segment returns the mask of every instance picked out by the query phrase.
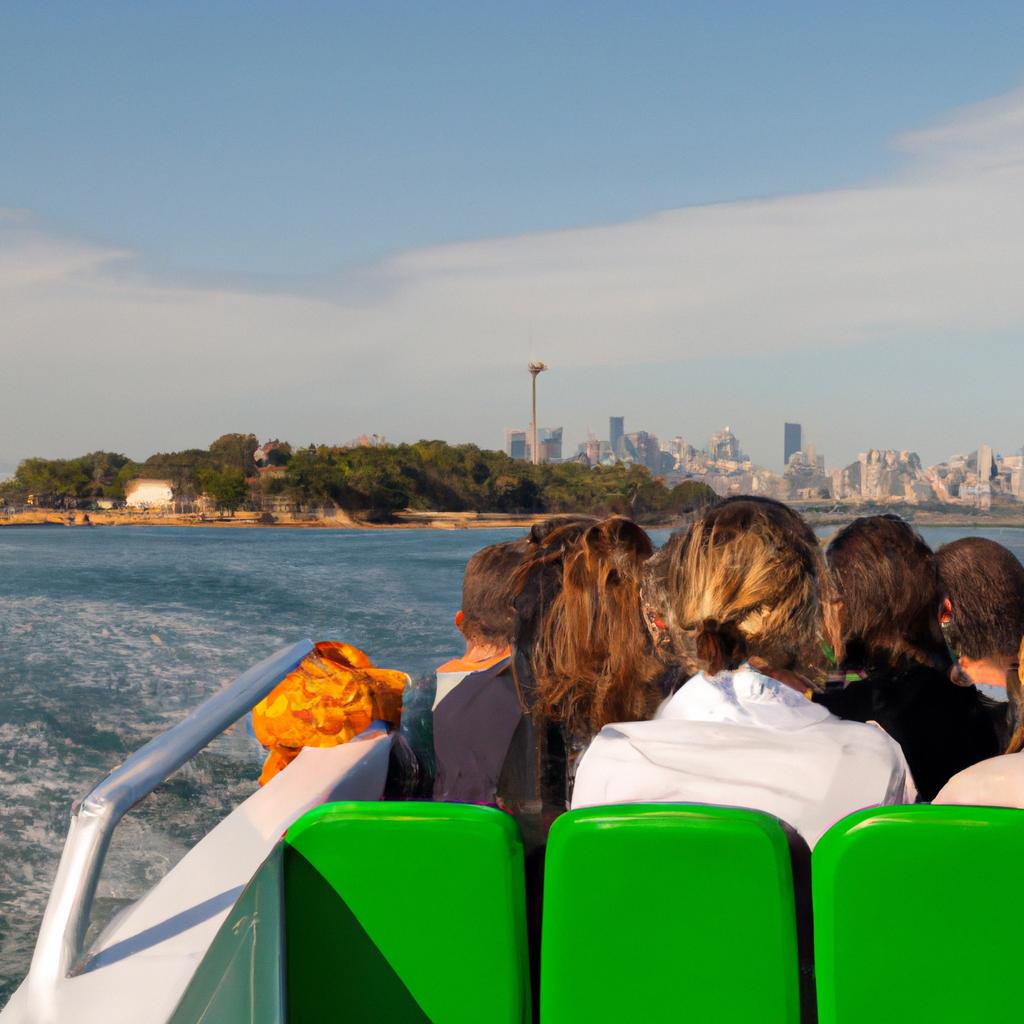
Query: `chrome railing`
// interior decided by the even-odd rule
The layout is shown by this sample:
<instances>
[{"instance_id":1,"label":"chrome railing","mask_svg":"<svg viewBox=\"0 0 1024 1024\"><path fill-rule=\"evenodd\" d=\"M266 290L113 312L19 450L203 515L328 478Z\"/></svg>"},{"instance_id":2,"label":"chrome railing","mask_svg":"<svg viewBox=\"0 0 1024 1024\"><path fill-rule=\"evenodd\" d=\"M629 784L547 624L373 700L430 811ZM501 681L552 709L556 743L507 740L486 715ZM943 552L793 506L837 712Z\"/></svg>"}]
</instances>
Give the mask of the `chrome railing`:
<instances>
[{"instance_id":1,"label":"chrome railing","mask_svg":"<svg viewBox=\"0 0 1024 1024\"><path fill-rule=\"evenodd\" d=\"M268 694L278 682L315 649L311 640L303 640L256 664L166 732L153 739L133 754L72 808L71 823L47 906L42 920L26 984L33 1002L44 1006L60 980L69 975L82 954L85 935L98 882L112 835L122 816Z\"/></svg>"}]
</instances>

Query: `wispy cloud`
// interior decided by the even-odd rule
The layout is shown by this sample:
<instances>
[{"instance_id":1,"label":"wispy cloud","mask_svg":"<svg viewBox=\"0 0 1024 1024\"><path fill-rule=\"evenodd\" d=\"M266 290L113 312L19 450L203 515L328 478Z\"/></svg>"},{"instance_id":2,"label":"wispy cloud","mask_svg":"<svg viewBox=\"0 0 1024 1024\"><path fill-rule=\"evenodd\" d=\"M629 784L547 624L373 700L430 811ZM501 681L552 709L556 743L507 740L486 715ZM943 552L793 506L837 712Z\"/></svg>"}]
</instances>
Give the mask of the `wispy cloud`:
<instances>
[{"instance_id":1,"label":"wispy cloud","mask_svg":"<svg viewBox=\"0 0 1024 1024\"><path fill-rule=\"evenodd\" d=\"M320 436L342 437L366 423L386 429L418 420L428 434L437 397L417 397L425 382L519 363L531 332L544 339L544 354L563 367L613 366L627 362L678 363L696 355L809 351L937 334L977 336L1024 327L1024 100L1024 89L962 111L935 125L893 140L908 160L897 176L858 188L672 210L635 222L458 244L405 253L343 281L327 295L188 286L144 276L132 254L56 236L19 211L0 211L0 350L10 371L0 380L0 400L25 428L19 447L30 447L31 425L49 393L60 409L80 419L102 404L111 425L120 410L133 422L173 440L185 404L200 405L203 424L238 422L258 408L262 419L282 397L301 406L277 410ZM403 396L405 418L381 406L388 393Z\"/></svg>"}]
</instances>

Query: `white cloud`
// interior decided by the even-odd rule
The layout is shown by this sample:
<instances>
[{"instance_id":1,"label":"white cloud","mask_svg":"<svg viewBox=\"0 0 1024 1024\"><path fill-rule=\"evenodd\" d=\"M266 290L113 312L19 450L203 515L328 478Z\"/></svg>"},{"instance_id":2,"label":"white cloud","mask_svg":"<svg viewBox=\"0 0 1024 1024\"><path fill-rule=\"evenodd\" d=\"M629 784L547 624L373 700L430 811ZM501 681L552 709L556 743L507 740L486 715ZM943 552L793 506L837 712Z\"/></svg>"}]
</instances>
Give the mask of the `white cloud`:
<instances>
[{"instance_id":1,"label":"white cloud","mask_svg":"<svg viewBox=\"0 0 1024 1024\"><path fill-rule=\"evenodd\" d=\"M542 340L543 355L562 368L642 362L673 363L695 355L789 352L941 334L981 335L1024 327L1024 291L1018 280L1024 261L1024 95L1022 90L957 113L941 123L895 140L910 162L890 180L850 189L672 210L636 222L443 246L399 255L339 285L332 297L187 286L144 277L128 252L85 244L45 232L21 211L0 211L0 353L8 370L0 383L0 402L28 424L48 401L79 419L101 405L112 426L120 412L176 443L172 430L187 407L201 407L204 424L220 406L226 427L241 424L247 409L271 409L284 396L301 430L336 421L339 427L320 436L340 438L364 424L389 431L400 419L384 395L401 395L408 422L424 421L423 433L433 432L430 398L416 395L445 371L456 377L521 362L531 333Z\"/></svg>"}]
</instances>

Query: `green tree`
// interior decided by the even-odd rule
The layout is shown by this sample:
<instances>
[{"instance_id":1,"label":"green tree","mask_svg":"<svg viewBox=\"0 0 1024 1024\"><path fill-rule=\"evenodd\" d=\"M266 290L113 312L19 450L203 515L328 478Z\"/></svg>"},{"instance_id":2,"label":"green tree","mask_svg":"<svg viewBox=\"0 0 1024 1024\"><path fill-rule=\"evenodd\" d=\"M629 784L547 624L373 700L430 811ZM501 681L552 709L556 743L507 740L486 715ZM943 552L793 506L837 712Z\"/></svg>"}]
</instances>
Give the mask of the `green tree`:
<instances>
[{"instance_id":1,"label":"green tree","mask_svg":"<svg viewBox=\"0 0 1024 1024\"><path fill-rule=\"evenodd\" d=\"M229 433L221 436L210 444L209 452L217 468L238 470L246 478L254 476L257 470L253 458L254 452L259 446L259 441L254 434Z\"/></svg>"},{"instance_id":2,"label":"green tree","mask_svg":"<svg viewBox=\"0 0 1024 1024\"><path fill-rule=\"evenodd\" d=\"M202 491L214 501L220 510L233 511L239 508L245 501L248 491L245 477L240 470L229 468L221 470L207 468L200 471L198 481Z\"/></svg>"}]
</instances>

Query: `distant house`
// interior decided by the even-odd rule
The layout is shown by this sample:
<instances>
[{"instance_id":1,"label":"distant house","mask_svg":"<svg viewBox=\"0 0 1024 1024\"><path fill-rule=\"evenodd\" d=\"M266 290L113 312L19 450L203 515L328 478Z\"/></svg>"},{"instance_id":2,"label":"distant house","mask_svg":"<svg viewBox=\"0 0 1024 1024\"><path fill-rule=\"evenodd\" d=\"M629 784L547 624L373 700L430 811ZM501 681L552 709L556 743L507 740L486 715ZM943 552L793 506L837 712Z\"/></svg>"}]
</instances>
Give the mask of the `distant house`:
<instances>
[{"instance_id":1,"label":"distant house","mask_svg":"<svg viewBox=\"0 0 1024 1024\"><path fill-rule=\"evenodd\" d=\"M170 480L138 478L127 483L125 490L125 503L127 507L138 509L164 509L173 505L173 488Z\"/></svg>"}]
</instances>

